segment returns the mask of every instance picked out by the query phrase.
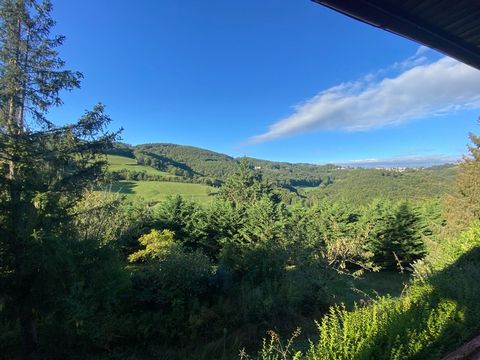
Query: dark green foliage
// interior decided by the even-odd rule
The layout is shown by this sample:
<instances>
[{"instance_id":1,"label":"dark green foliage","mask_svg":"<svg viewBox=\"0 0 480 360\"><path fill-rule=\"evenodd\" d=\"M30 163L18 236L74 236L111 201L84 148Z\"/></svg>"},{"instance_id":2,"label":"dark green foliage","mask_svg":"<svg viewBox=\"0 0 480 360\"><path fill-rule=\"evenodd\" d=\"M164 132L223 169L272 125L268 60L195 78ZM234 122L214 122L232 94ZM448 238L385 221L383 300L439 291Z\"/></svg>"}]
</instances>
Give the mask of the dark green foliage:
<instances>
[{"instance_id":1,"label":"dark green foliage","mask_svg":"<svg viewBox=\"0 0 480 360\"><path fill-rule=\"evenodd\" d=\"M368 270L413 266L420 279L401 300L383 299L373 306L350 313L339 306L324 318L320 330L323 339L309 350L311 358L342 358L354 346L361 358L435 357L457 343L453 339L465 339L478 329L478 292L473 285L478 277L478 225L461 237L472 252L464 256L465 248L446 243L439 234L445 226L436 200L414 204L397 199L422 199L437 196L448 188L456 167L401 171L345 169L332 165L293 164L232 157L198 148L166 144L127 145L114 142L117 136L104 130L110 119L99 104L74 124L58 127L47 120L48 109L61 104L60 92L78 87L82 74L65 70L56 50L64 39L48 35L54 23L50 17L51 3L28 0L5 0L0 2L0 163L3 170L0 174L0 345L3 357L16 358L21 346L23 358L92 358L109 354L120 359L130 352L133 358L168 358L168 350L179 351L177 358L195 358L205 348L204 358L226 358L228 345L235 357L239 347L273 326L285 331L309 317L322 315L329 306L352 295L353 274L363 274ZM167 180L203 183L221 187L212 202L203 206L178 195L157 204L127 202L118 194L100 193L107 180ZM478 219L478 137L472 136L471 158L460 166L459 193L471 216ZM127 157L125 164L142 165L141 171L122 169L105 174L106 153ZM433 250L423 263L418 261L426 256L426 241ZM438 257L439 251L448 254L448 258ZM166 171L167 175L146 166Z\"/></svg>"},{"instance_id":2,"label":"dark green foliage","mask_svg":"<svg viewBox=\"0 0 480 360\"><path fill-rule=\"evenodd\" d=\"M264 197L253 203L246 210L244 224L229 242L224 244L223 261L238 272L239 275L246 277L249 281L260 282L266 279L277 279L283 275L289 258L284 237L284 219L281 212L281 208L273 203L268 197Z\"/></svg>"},{"instance_id":3,"label":"dark green foliage","mask_svg":"<svg viewBox=\"0 0 480 360\"><path fill-rule=\"evenodd\" d=\"M110 181L128 180L141 181L178 181L178 179L171 177L167 177L156 175L149 174L145 171L135 171L124 169L120 170L114 171L109 172L110 177Z\"/></svg>"},{"instance_id":4,"label":"dark green foliage","mask_svg":"<svg viewBox=\"0 0 480 360\"><path fill-rule=\"evenodd\" d=\"M107 154L112 155L116 155L125 157L133 159L135 158L133 146L132 148L130 145L119 142L116 142L113 146L112 148L107 151Z\"/></svg>"},{"instance_id":5,"label":"dark green foliage","mask_svg":"<svg viewBox=\"0 0 480 360\"><path fill-rule=\"evenodd\" d=\"M324 310L334 301L332 290L342 282L334 269L344 272L375 268L372 259L374 253L366 250L373 238L364 232L370 227L388 228L385 224L396 216L404 221L396 228L388 229L397 236L396 230L409 231L401 226L413 226L405 212L411 214L400 204L393 203L382 208L372 204L369 211L343 203L325 204L308 208L299 205L288 207L277 199L274 187L263 181L261 172L253 170L245 160L226 182L219 198L204 208L179 196L170 198L156 207L150 222L152 228L160 230L147 231L140 238L141 245L130 249L130 259L137 259L136 265L128 267L132 273L133 287L124 315L137 336L125 334L127 341L151 343L159 340L168 342L170 347L185 346L185 339L193 339L197 342L208 342L221 336L223 328L233 329L248 326L256 332L265 330L272 324L283 326L279 319L288 319L293 323ZM403 256L411 255L412 247L401 253L403 242L396 250ZM149 261L146 253L156 253Z\"/></svg>"},{"instance_id":6,"label":"dark green foliage","mask_svg":"<svg viewBox=\"0 0 480 360\"><path fill-rule=\"evenodd\" d=\"M219 197L231 203L236 207L241 207L255 202L264 196L267 196L273 199L275 195L273 191L273 185L269 182L263 179L262 172L256 171L246 158L243 158L238 165L237 170L230 175L225 181L218 194Z\"/></svg>"},{"instance_id":7,"label":"dark green foliage","mask_svg":"<svg viewBox=\"0 0 480 360\"><path fill-rule=\"evenodd\" d=\"M195 324L188 324L191 320L190 316L192 312L196 311L201 300L207 293L210 287L210 280L212 276L212 268L209 259L199 251L191 251L186 249L180 244L175 241L173 232L167 231L159 232L154 230L148 234L144 235L140 240L146 248L138 251L129 257L130 262L143 261L143 265L132 269L133 297L133 303L143 311L141 319L145 316L151 316L161 323L161 326L153 327L143 327L142 323L137 324L142 332L140 335L145 339L155 338L159 336L169 341L176 340L179 334L178 327L185 327L191 331L195 331Z\"/></svg>"},{"instance_id":8,"label":"dark green foliage","mask_svg":"<svg viewBox=\"0 0 480 360\"><path fill-rule=\"evenodd\" d=\"M202 228L204 221L205 214L198 203L184 199L182 196L178 195L173 197L169 197L166 201L162 202L156 209L156 216L158 220L158 227L171 230L175 232L178 239L185 246L195 250L202 246L202 241L204 238L204 232Z\"/></svg>"},{"instance_id":9,"label":"dark green foliage","mask_svg":"<svg viewBox=\"0 0 480 360\"><path fill-rule=\"evenodd\" d=\"M149 160L153 165L153 167L163 170L178 171L178 176L208 176L220 179L225 177L235 169L237 162L232 158L226 155L203 149L187 146L183 146L172 144L145 144L134 147L138 158L143 159L147 165Z\"/></svg>"},{"instance_id":10,"label":"dark green foliage","mask_svg":"<svg viewBox=\"0 0 480 360\"><path fill-rule=\"evenodd\" d=\"M460 171L457 178L457 184L456 192L445 197L445 212L448 224L448 229L452 235L460 231L472 221L480 219L480 137L474 134L470 134L471 145L468 146L469 154L460 165ZM478 122L480 125L480 118Z\"/></svg>"},{"instance_id":11,"label":"dark green foliage","mask_svg":"<svg viewBox=\"0 0 480 360\"><path fill-rule=\"evenodd\" d=\"M115 330L111 326L123 293L129 288L129 280L127 275L123 270L116 252L109 246L99 248L97 240L85 240L80 242L72 235L68 237L59 239L53 244L55 250L45 254L44 260L50 263L48 271L41 274L41 281L34 290L37 300L36 309L40 318L38 322L41 348L44 352L65 356L75 349L79 351L95 348L102 348L114 339Z\"/></svg>"},{"instance_id":12,"label":"dark green foliage","mask_svg":"<svg viewBox=\"0 0 480 360\"><path fill-rule=\"evenodd\" d=\"M472 133L470 135L471 145L468 146L470 156L465 158L463 163L460 166L460 173L457 180L457 185L460 195L466 202L469 211L471 212L473 219L477 220L480 219L480 137ZM480 126L480 118L478 122Z\"/></svg>"},{"instance_id":13,"label":"dark green foliage","mask_svg":"<svg viewBox=\"0 0 480 360\"><path fill-rule=\"evenodd\" d=\"M437 202L430 201L415 211L406 203L401 204L391 213L391 204L379 202L368 208L364 220L374 240L369 243L377 252L376 257L380 256L385 260L385 255L391 250L401 245L402 249L410 250L411 254L403 254L406 259L424 255L424 245L420 243L420 236L431 236L430 252L423 262L413 264L414 281L399 299L381 298L367 306L356 306L354 311L348 311L342 306L334 306L318 324L319 338L300 351L292 349L291 342L286 348L277 334L272 335L269 343L265 341L259 356L263 359L367 359L438 359L479 334L480 328L479 288L476 284L480 278L480 224L475 217L475 206L478 202L478 165L480 161L478 154L479 137L471 136L474 146L470 146L471 157L466 159L460 166L461 171L457 182L458 194L447 201L447 212L454 221L446 224L439 214ZM452 228L458 234L458 225L466 223L474 219L466 230L455 236L444 236L436 230L443 227ZM429 216L426 220L418 217L420 213Z\"/></svg>"},{"instance_id":14,"label":"dark green foliage","mask_svg":"<svg viewBox=\"0 0 480 360\"><path fill-rule=\"evenodd\" d=\"M423 258L426 254L426 248L423 238L425 231L420 215L407 203L393 204L376 202L367 209L363 220L368 228L369 234L369 240L367 244L368 249L373 253L373 259L376 264L386 268L393 269L411 264L416 260Z\"/></svg>"},{"instance_id":15,"label":"dark green foliage","mask_svg":"<svg viewBox=\"0 0 480 360\"><path fill-rule=\"evenodd\" d=\"M407 169L401 172L397 170L359 169L340 169L331 171L331 185L312 188L301 188L300 194L307 197L307 202L336 201L340 200L347 201L351 204L364 205L378 198L393 200L397 201L407 199L422 201L434 197L440 197L445 193L453 190L458 167L453 165L445 165L422 169Z\"/></svg>"},{"instance_id":16,"label":"dark green foliage","mask_svg":"<svg viewBox=\"0 0 480 360\"><path fill-rule=\"evenodd\" d=\"M275 180L280 186L289 187L316 187L321 185L325 187L333 183L333 179L336 173L338 173L339 167L333 164L323 165L306 164L298 163L276 162L250 158L248 158L249 162L255 167L261 170L265 175L265 176Z\"/></svg>"},{"instance_id":17,"label":"dark green foliage","mask_svg":"<svg viewBox=\"0 0 480 360\"><path fill-rule=\"evenodd\" d=\"M50 1L6 0L0 3L0 164L3 170L0 174L0 247L1 251L0 286L2 290L2 301L15 308L20 327L22 356L26 359L36 357L38 343L37 324L61 308L61 304L47 308L63 298L64 292L70 291L75 284L63 284L57 281L60 269L65 272L74 270L75 256L59 243L61 238L71 236L71 211L87 187L92 186L101 177L105 164L101 156L117 138L116 134L105 133L105 127L111 119L104 113L104 105L98 105L88 112L75 124L57 127L47 119L46 114L50 108L61 104L60 91L78 88L81 77L81 73L64 70L56 48L63 43L63 37L51 37L50 31L54 24L50 16L51 6ZM85 281L84 271L76 281ZM64 326L75 326L69 322Z\"/></svg>"},{"instance_id":18,"label":"dark green foliage","mask_svg":"<svg viewBox=\"0 0 480 360\"><path fill-rule=\"evenodd\" d=\"M283 347L278 337L272 337L274 347L264 346L260 355L260 359L277 359L283 354L283 359L306 359L310 360L329 359L349 360L386 359L440 359L446 354L477 335L480 330L480 308L478 300L479 292L478 286L473 286L480 277L480 270L478 266L480 259L480 225L475 223L457 239L446 239L440 245L440 257L431 260L434 272L424 279L417 279L402 297L397 299L381 298L366 306L356 306L354 311L348 311L342 306L335 306L317 323L319 335L307 346L303 347L300 351L291 349L286 353L282 353Z\"/></svg>"},{"instance_id":19,"label":"dark green foliage","mask_svg":"<svg viewBox=\"0 0 480 360\"><path fill-rule=\"evenodd\" d=\"M246 327L259 334L275 324L288 329L285 323L294 324L322 311L335 302L334 294L337 287L348 289L348 282L337 273L376 268L372 261L374 253L365 249L373 244L374 239L367 230L371 228L385 229L401 205L396 203L372 204L367 210L341 202L306 207L299 204L289 207L279 200L276 186L264 180L261 171L253 169L244 161L226 182L221 196L211 203L203 206L179 196L171 197L154 207L143 204L129 204L112 195L92 193L74 207L74 212L78 213L72 238L99 244L99 251L119 250L124 256L124 275L130 274L130 281L119 275L114 256L99 269L107 278L102 281L111 286L106 294L96 289L98 297L90 297L88 287L77 287L63 316L81 319L84 327L78 330L69 327L74 321L49 316L42 331L55 331L58 320L66 324L58 341L71 348L78 344L86 351L101 351L102 346L145 348L162 344L172 349L186 346L188 342L207 343L223 336L223 329L241 329ZM90 333L92 316L101 322L98 332ZM409 231L401 226L413 226L408 217L396 231ZM84 267L78 271L78 279L89 273ZM97 302L108 304L106 312ZM84 309L77 301L85 302ZM109 296L121 292L121 296ZM127 259L136 261L128 264Z\"/></svg>"}]
</instances>

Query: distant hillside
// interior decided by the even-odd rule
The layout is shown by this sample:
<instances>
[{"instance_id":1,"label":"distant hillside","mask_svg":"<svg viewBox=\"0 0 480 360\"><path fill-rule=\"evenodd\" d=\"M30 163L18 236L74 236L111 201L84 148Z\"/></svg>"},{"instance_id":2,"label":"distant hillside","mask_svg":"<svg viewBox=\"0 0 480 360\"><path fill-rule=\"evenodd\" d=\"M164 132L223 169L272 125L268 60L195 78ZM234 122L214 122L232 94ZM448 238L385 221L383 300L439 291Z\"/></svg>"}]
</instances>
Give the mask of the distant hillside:
<instances>
[{"instance_id":1,"label":"distant hillside","mask_svg":"<svg viewBox=\"0 0 480 360\"><path fill-rule=\"evenodd\" d=\"M300 187L298 192L312 200L333 199L331 200L343 199L353 203L365 203L376 198L389 198L394 200L403 199L414 199L418 200L441 196L443 194L453 191L455 179L458 169L454 164L423 169L407 169L403 171L368 169L357 168L353 169L341 169L332 171L331 182L328 186L322 185L315 187Z\"/></svg>"},{"instance_id":2,"label":"distant hillside","mask_svg":"<svg viewBox=\"0 0 480 360\"><path fill-rule=\"evenodd\" d=\"M274 161L261 160L253 158L248 158L252 165L263 172L267 176L281 185L294 187L301 186L314 187L322 184L326 185L331 184L333 178L340 168L338 166L330 164L328 165L318 165L302 163L272 162Z\"/></svg>"},{"instance_id":3,"label":"distant hillside","mask_svg":"<svg viewBox=\"0 0 480 360\"><path fill-rule=\"evenodd\" d=\"M159 144L145 144L134 146L119 144L111 154L137 158L138 165L146 165L175 175L193 178L207 177L221 181L229 174L234 171L239 160L227 155L196 147L171 144L157 143ZM250 163L261 171L268 177L283 186L317 186L321 184L328 184L333 174L339 167L333 165L295 164L284 162L278 162L249 158Z\"/></svg>"},{"instance_id":4,"label":"distant hillside","mask_svg":"<svg viewBox=\"0 0 480 360\"><path fill-rule=\"evenodd\" d=\"M297 197L313 201L344 198L352 202L362 203L376 197L385 196L397 199L402 198L419 199L437 197L452 190L457 167L453 165L438 166L424 169L386 170L354 168L345 168L334 165L319 165L300 163L277 162L248 158L251 164L267 178ZM158 143L133 146L118 143L112 152L110 170L115 173L116 180L148 180L199 183L218 187L229 174L236 170L238 159L217 152L190 146Z\"/></svg>"},{"instance_id":5,"label":"distant hillside","mask_svg":"<svg viewBox=\"0 0 480 360\"><path fill-rule=\"evenodd\" d=\"M174 170L170 170L177 175L183 175L193 177L209 177L221 180L235 169L237 164L237 160L227 155L196 147L171 144L142 144L134 147L134 153L138 159L149 158L158 162L156 165L159 169L167 171L173 167L177 169L176 174Z\"/></svg>"}]
</instances>

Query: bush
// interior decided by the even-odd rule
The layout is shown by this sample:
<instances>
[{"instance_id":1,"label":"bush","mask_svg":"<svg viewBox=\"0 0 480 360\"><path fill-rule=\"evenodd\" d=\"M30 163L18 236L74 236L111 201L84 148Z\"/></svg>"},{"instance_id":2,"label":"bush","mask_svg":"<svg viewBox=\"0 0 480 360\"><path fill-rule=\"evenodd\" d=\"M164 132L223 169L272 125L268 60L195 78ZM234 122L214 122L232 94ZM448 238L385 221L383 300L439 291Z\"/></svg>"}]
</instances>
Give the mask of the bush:
<instances>
[{"instance_id":1,"label":"bush","mask_svg":"<svg viewBox=\"0 0 480 360\"><path fill-rule=\"evenodd\" d=\"M480 289L476 285L480 276L480 223L473 225L456 240L450 240L440 243L441 248L434 258L427 258L433 272L425 280L417 279L405 294L398 299L382 298L365 307L358 306L352 311L348 311L342 306L334 306L317 324L320 335L318 340L301 353L292 351L296 359L321 360L340 359L438 359L474 336L480 331ZM278 346L264 346L260 354L261 359L279 359ZM281 359L291 359L290 355ZM273 342L278 341L271 337Z\"/></svg>"},{"instance_id":2,"label":"bush","mask_svg":"<svg viewBox=\"0 0 480 360\"><path fill-rule=\"evenodd\" d=\"M202 298L207 296L211 285L212 275L212 268L209 258L199 251L189 251L173 239L174 232L167 230L159 231L154 230L138 239L145 248L130 255L129 260L133 262L143 261L144 265L137 265L132 269L133 297L132 311L140 314L137 320L138 334L144 340L160 337L172 341L182 335L186 337L191 336L201 324L194 320L194 313L199 312Z\"/></svg>"}]
</instances>

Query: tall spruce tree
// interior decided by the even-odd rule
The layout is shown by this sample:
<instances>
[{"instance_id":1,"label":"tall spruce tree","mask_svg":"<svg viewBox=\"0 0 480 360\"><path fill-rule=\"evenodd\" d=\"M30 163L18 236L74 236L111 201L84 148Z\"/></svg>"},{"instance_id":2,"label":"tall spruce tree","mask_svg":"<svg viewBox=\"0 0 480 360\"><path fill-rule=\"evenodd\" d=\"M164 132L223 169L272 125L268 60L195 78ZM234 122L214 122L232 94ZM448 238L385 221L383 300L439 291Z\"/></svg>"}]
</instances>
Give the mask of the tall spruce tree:
<instances>
[{"instance_id":1,"label":"tall spruce tree","mask_svg":"<svg viewBox=\"0 0 480 360\"><path fill-rule=\"evenodd\" d=\"M468 209L473 219L480 219L480 137L470 132L470 136L471 143L468 147L470 156L465 157L463 162L460 166L460 171L457 180L457 186L461 197L465 200ZM480 119L478 119L478 123L480 126Z\"/></svg>"},{"instance_id":2,"label":"tall spruce tree","mask_svg":"<svg viewBox=\"0 0 480 360\"><path fill-rule=\"evenodd\" d=\"M49 35L54 22L50 15L52 8L50 1L22 0L0 0L0 164L2 170L0 176L0 289L4 299L15 306L21 332L22 358L27 359L36 357L37 349L36 321L35 317L39 290L49 272L55 271L55 264L49 264L49 252L56 251L50 240L59 236L68 225L72 208L85 189L102 174L105 162L100 156L114 141L116 134L105 132L105 126L109 121L102 105L97 105L73 125L58 127L47 119L49 109L62 104L61 91L79 88L82 73L65 70L56 50L64 41L63 37Z\"/></svg>"},{"instance_id":3,"label":"tall spruce tree","mask_svg":"<svg viewBox=\"0 0 480 360\"><path fill-rule=\"evenodd\" d=\"M218 193L219 197L238 207L244 206L252 203L260 199L264 196L267 196L273 199L277 197L273 190L274 188L272 183L264 179L261 172L254 169L247 158L243 157L240 161L235 172L228 177Z\"/></svg>"},{"instance_id":4,"label":"tall spruce tree","mask_svg":"<svg viewBox=\"0 0 480 360\"><path fill-rule=\"evenodd\" d=\"M362 219L363 225L368 231L368 240L366 247L373 255L373 261L378 265L388 269L396 269L399 265L403 266L408 265L426 255L426 249L423 238L423 234L425 230L425 226L419 213L408 202L403 202L396 204L374 201L366 210Z\"/></svg>"},{"instance_id":5,"label":"tall spruce tree","mask_svg":"<svg viewBox=\"0 0 480 360\"><path fill-rule=\"evenodd\" d=\"M447 220L449 231L453 233L463 230L473 221L480 219L480 136L470 133L470 137L471 143L468 147L469 155L465 156L459 167L459 172L457 176L456 189L456 193L452 195L447 195L444 202L445 216ZM480 126L480 117L477 122Z\"/></svg>"}]
</instances>

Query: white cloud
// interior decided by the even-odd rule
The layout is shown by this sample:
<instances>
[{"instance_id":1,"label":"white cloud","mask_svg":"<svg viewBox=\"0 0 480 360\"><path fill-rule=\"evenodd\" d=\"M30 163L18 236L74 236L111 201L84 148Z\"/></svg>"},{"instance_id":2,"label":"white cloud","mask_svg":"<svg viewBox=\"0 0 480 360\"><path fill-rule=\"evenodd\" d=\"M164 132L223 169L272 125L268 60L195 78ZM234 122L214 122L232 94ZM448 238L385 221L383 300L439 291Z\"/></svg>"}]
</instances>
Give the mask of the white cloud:
<instances>
[{"instance_id":1,"label":"white cloud","mask_svg":"<svg viewBox=\"0 0 480 360\"><path fill-rule=\"evenodd\" d=\"M428 63L424 53L428 50L421 46L415 55L399 63L393 64L391 68L401 72L395 77L386 77L387 71L381 70L374 74L368 75L357 81L342 83L326 90L294 108L293 114L271 125L265 133L250 138L249 143L257 143L302 133L327 130L362 131L401 124L413 120L465 109L480 108L480 71L450 58L446 57L432 63Z\"/></svg>"},{"instance_id":2,"label":"white cloud","mask_svg":"<svg viewBox=\"0 0 480 360\"><path fill-rule=\"evenodd\" d=\"M387 158L362 159L346 161L337 165L356 167L378 168L401 167L424 167L444 164L449 163L456 163L461 159L461 155L453 155L436 154L432 155L425 155L399 156Z\"/></svg>"},{"instance_id":3,"label":"white cloud","mask_svg":"<svg viewBox=\"0 0 480 360\"><path fill-rule=\"evenodd\" d=\"M418 56L423 55L429 51L430 51L430 48L426 46L422 45L418 47L414 56Z\"/></svg>"}]
</instances>

